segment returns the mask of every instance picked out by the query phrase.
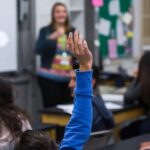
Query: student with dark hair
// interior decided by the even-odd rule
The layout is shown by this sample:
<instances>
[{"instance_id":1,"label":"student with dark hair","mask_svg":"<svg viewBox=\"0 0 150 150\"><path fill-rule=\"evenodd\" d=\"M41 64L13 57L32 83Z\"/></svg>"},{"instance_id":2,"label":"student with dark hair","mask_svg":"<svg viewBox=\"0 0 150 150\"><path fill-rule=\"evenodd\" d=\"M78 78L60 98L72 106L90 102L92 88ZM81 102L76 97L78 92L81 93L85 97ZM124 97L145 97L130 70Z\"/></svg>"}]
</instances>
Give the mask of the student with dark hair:
<instances>
[{"instance_id":1,"label":"student with dark hair","mask_svg":"<svg viewBox=\"0 0 150 150\"><path fill-rule=\"evenodd\" d=\"M125 139L133 137L139 135L147 133L150 133L150 119L149 115L150 105L150 52L148 51L149 52L145 52L140 61L138 71L138 76L129 88L125 95L125 102L128 103L133 103L137 101L146 108L147 112L146 116L143 118L133 122L128 125L121 130L121 135L122 139Z\"/></svg>"},{"instance_id":2,"label":"student with dark hair","mask_svg":"<svg viewBox=\"0 0 150 150\"><path fill-rule=\"evenodd\" d=\"M145 52L140 61L138 71L138 75L134 82L132 84L129 88L127 92L126 91L124 98L125 96L125 100L127 103L131 103L136 101L137 99L140 103L145 104L145 106L149 108L150 106L150 91L149 93L150 85L150 78L149 80L150 74L150 52L148 51L149 52Z\"/></svg>"},{"instance_id":3,"label":"student with dark hair","mask_svg":"<svg viewBox=\"0 0 150 150\"><path fill-rule=\"evenodd\" d=\"M93 98L92 102L93 114L92 133L93 132L104 130L108 130L114 128L115 124L113 117L113 115L111 111L107 109L101 96L98 88L99 78L100 75L99 68L95 66L92 67L93 71L92 81L93 91ZM71 88L72 97L74 97L74 90L76 86L76 76L73 70L71 74L71 79L69 85L70 90Z\"/></svg>"},{"instance_id":4,"label":"student with dark hair","mask_svg":"<svg viewBox=\"0 0 150 150\"><path fill-rule=\"evenodd\" d=\"M15 150L58 150L58 147L56 143L52 140L51 139L49 135L49 134L46 133L41 131L27 131L25 132L21 135L20 140L18 145L16 145Z\"/></svg>"},{"instance_id":5,"label":"student with dark hair","mask_svg":"<svg viewBox=\"0 0 150 150\"><path fill-rule=\"evenodd\" d=\"M150 85L150 78L149 80L150 72L150 52L148 51L146 52L145 52L140 61L138 69L138 74L136 78L131 85L125 94L124 97L126 103L133 103L137 101L141 104L142 104L147 108L149 109L150 107L150 91L149 93Z\"/></svg>"},{"instance_id":6,"label":"student with dark hair","mask_svg":"<svg viewBox=\"0 0 150 150\"><path fill-rule=\"evenodd\" d=\"M43 99L43 101L44 107L48 107L62 103L66 103L70 101L70 91L68 87L68 83L70 79L70 72L72 69L73 58L70 52L66 47L67 37L69 33L70 32L74 32L75 30L70 24L69 16L66 5L62 3L58 2L53 6L51 16L51 23L45 27L43 27L40 31L39 37L36 43L36 52L41 58L41 65L39 69L38 70L38 79Z\"/></svg>"},{"instance_id":7,"label":"student with dark hair","mask_svg":"<svg viewBox=\"0 0 150 150\"><path fill-rule=\"evenodd\" d=\"M74 107L72 116L66 128L65 132L64 137L59 147L59 150L82 150L84 145L87 141L89 138L91 132L92 122L92 64L93 60L92 58L92 54L88 48L86 41L81 39L79 36L78 32L75 32L74 37L73 39L73 33L70 33L68 40L68 45L71 50L73 55L79 60L80 65L79 70L76 70L76 85L75 92ZM15 150L37 150L43 145L43 149L40 150L54 150L52 145L53 145L50 139L45 140L46 137L39 136L38 137L38 132L35 133L34 134L32 130L30 135L30 130L27 134L27 132L22 135L18 144ZM28 137L27 141L24 142L24 136ZM33 133L34 135L34 140L32 136L32 134ZM48 146L45 148L44 144ZM44 142L40 142L44 140Z\"/></svg>"},{"instance_id":8,"label":"student with dark hair","mask_svg":"<svg viewBox=\"0 0 150 150\"><path fill-rule=\"evenodd\" d=\"M9 149L9 145L10 145L16 142L22 133L23 132L32 128L30 124L27 116L21 109L14 105L12 89L11 83L7 82L9 81L5 81L2 79L0 79L0 150L5 150Z\"/></svg>"}]
</instances>

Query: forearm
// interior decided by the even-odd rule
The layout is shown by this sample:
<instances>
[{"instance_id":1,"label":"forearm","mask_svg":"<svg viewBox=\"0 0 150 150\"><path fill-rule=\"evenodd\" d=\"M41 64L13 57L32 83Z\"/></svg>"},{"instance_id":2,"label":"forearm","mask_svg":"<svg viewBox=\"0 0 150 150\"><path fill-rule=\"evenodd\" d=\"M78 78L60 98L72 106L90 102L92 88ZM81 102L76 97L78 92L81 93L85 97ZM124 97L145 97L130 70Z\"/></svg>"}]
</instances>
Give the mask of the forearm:
<instances>
[{"instance_id":1,"label":"forearm","mask_svg":"<svg viewBox=\"0 0 150 150\"><path fill-rule=\"evenodd\" d=\"M72 149L79 150L83 148L83 146L88 139L90 135L92 124L92 71L88 71L82 72L77 71L76 74L77 79L77 83L76 87L75 92L74 108L73 113L68 125L67 125L65 133L64 138L60 147L60 150L66 150L67 148L71 150Z\"/></svg>"}]
</instances>

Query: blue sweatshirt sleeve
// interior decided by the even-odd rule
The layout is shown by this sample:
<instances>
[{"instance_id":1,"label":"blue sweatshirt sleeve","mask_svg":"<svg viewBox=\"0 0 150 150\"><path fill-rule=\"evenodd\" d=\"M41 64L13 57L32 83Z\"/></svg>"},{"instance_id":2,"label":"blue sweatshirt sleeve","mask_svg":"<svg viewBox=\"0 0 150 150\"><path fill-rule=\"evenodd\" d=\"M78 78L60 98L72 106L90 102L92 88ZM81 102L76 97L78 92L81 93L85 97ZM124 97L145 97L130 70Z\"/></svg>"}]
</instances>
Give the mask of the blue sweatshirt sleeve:
<instances>
[{"instance_id":1,"label":"blue sweatshirt sleeve","mask_svg":"<svg viewBox=\"0 0 150 150\"><path fill-rule=\"evenodd\" d=\"M92 122L92 71L81 72L77 71L76 72L76 86L75 93L74 108L72 116L66 128L65 132L64 139L63 139L59 149L62 150L82 150L84 145L87 141L89 138L91 132Z\"/></svg>"}]
</instances>

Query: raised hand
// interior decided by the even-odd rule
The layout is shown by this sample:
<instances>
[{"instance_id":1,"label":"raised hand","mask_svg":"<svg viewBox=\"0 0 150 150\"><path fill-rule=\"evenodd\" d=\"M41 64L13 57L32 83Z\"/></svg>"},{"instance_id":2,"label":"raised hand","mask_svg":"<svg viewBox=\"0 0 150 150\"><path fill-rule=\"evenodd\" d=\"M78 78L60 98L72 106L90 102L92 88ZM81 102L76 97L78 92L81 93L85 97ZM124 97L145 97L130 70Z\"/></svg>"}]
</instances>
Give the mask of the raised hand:
<instances>
[{"instance_id":1,"label":"raised hand","mask_svg":"<svg viewBox=\"0 0 150 150\"><path fill-rule=\"evenodd\" d=\"M80 36L78 31L76 31L73 36L73 33L70 33L68 38L67 45L68 49L70 49L73 55L79 60L80 66L80 71L92 70L90 69L92 69L93 57L91 52L88 47L86 40L83 40L81 36Z\"/></svg>"},{"instance_id":2,"label":"raised hand","mask_svg":"<svg viewBox=\"0 0 150 150\"><path fill-rule=\"evenodd\" d=\"M47 38L51 40L55 40L63 34L62 32L56 31L54 32L49 36Z\"/></svg>"}]
</instances>

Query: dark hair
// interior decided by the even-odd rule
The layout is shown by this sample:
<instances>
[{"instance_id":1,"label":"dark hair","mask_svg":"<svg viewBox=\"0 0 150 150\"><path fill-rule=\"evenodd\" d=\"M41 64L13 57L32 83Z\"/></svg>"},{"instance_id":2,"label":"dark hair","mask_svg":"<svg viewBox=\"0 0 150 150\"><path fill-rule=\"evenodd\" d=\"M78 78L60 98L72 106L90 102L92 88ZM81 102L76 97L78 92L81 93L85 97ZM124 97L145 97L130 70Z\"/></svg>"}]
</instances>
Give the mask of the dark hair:
<instances>
[{"instance_id":1,"label":"dark hair","mask_svg":"<svg viewBox=\"0 0 150 150\"><path fill-rule=\"evenodd\" d=\"M96 88L99 83L100 73L100 68L96 66L94 66L92 67L93 71L93 79L97 80L96 81L96 85L95 83L94 90Z\"/></svg>"},{"instance_id":2,"label":"dark hair","mask_svg":"<svg viewBox=\"0 0 150 150\"><path fill-rule=\"evenodd\" d=\"M54 16L55 10L57 6L62 6L66 8L67 11L67 8L65 4L60 2L57 3L55 3L52 9L51 17L52 19L50 26L55 30L56 28L56 22ZM65 28L66 32L70 30L71 26L70 27L69 17L70 16L68 16L65 23Z\"/></svg>"},{"instance_id":3,"label":"dark hair","mask_svg":"<svg viewBox=\"0 0 150 150\"><path fill-rule=\"evenodd\" d=\"M14 150L58 150L58 148L55 142L51 140L50 136L44 132L40 131L28 131L24 132L21 136L19 141Z\"/></svg>"},{"instance_id":4,"label":"dark hair","mask_svg":"<svg viewBox=\"0 0 150 150\"><path fill-rule=\"evenodd\" d=\"M150 52L145 52L140 61L139 66L139 70L138 79L140 83L141 88L140 95L141 93L141 97L144 103L149 107L150 107Z\"/></svg>"},{"instance_id":5,"label":"dark hair","mask_svg":"<svg viewBox=\"0 0 150 150\"><path fill-rule=\"evenodd\" d=\"M13 104L13 92L11 83L2 79L0 79L0 123L0 135L1 135L3 128L3 126L11 133L12 139L13 140L19 137L22 131L22 119L26 119L26 117L27 117L23 111Z\"/></svg>"}]
</instances>

